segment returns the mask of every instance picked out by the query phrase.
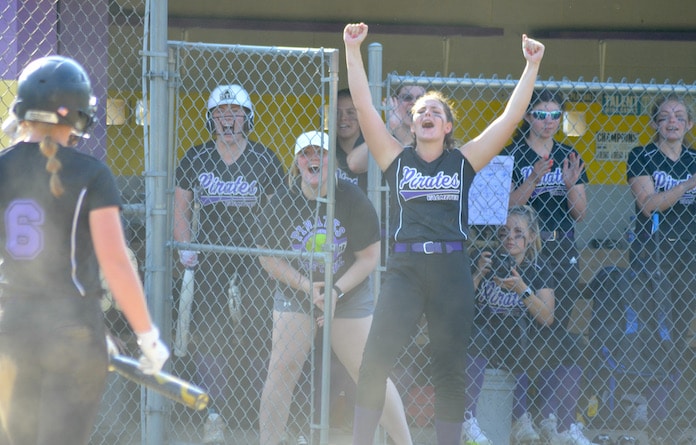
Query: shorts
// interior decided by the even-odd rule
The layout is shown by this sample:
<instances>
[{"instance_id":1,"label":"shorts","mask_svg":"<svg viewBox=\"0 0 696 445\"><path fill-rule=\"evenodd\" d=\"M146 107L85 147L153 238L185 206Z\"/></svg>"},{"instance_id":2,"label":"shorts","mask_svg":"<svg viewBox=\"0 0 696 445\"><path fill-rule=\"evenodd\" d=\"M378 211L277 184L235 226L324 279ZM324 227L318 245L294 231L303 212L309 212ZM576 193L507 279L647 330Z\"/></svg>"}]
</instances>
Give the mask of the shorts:
<instances>
[{"instance_id":1,"label":"shorts","mask_svg":"<svg viewBox=\"0 0 696 445\"><path fill-rule=\"evenodd\" d=\"M371 279L367 279L361 284L349 292L337 303L334 316L336 318L364 318L373 314L374 310L374 298L371 287ZM277 289L274 293L274 311L283 312L290 312L311 314L311 302L308 294L301 293L288 297L281 290Z\"/></svg>"}]
</instances>

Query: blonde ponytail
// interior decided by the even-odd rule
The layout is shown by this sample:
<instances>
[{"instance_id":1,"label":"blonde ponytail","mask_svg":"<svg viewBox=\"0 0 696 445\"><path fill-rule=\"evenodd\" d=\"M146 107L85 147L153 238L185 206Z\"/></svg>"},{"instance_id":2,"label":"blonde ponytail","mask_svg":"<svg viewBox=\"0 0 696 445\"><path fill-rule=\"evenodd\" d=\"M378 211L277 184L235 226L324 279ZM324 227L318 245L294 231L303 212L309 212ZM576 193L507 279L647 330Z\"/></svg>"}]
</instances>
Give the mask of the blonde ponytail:
<instances>
[{"instance_id":1,"label":"blonde ponytail","mask_svg":"<svg viewBox=\"0 0 696 445\"><path fill-rule=\"evenodd\" d=\"M64 192L64 188L60 179L58 172L62 169L62 165L60 161L56 156L58 151L59 146L50 136L46 136L39 145L41 153L47 158L46 171L51 174L50 181L49 183L51 192L55 197L60 197Z\"/></svg>"}]
</instances>

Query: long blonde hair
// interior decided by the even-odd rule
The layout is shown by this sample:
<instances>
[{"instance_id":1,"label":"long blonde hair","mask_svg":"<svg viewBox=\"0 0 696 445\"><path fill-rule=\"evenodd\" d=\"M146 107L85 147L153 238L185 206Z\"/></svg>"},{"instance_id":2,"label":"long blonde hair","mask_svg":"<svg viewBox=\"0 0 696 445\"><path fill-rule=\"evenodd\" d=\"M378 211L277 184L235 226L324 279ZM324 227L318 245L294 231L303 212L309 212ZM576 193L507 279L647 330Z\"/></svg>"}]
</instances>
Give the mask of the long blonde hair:
<instances>
[{"instance_id":1,"label":"long blonde hair","mask_svg":"<svg viewBox=\"0 0 696 445\"><path fill-rule=\"evenodd\" d=\"M537 260L542 247L537 212L529 205L512 206L508 211L508 216L515 215L524 219L527 223L529 232L533 235L534 239L527 243L528 247L525 252L525 258L534 264Z\"/></svg>"},{"instance_id":2,"label":"long blonde hair","mask_svg":"<svg viewBox=\"0 0 696 445\"><path fill-rule=\"evenodd\" d=\"M39 148L42 154L47 158L45 170L51 174L49 182L50 190L53 196L60 197L64 192L64 188L58 172L62 169L62 164L57 157L58 150L60 146L50 135L50 131L53 124L29 121L19 121L13 113L9 117L3 124L2 129L11 139L13 145L24 139L36 129L46 135L39 144Z\"/></svg>"},{"instance_id":3,"label":"long blonde hair","mask_svg":"<svg viewBox=\"0 0 696 445\"><path fill-rule=\"evenodd\" d=\"M59 148L59 146L51 136L46 136L39 144L40 151L47 159L45 170L51 174L49 183L51 192L53 196L58 197L62 196L64 189L62 182L58 173L62 168L62 164L56 156Z\"/></svg>"}]
</instances>

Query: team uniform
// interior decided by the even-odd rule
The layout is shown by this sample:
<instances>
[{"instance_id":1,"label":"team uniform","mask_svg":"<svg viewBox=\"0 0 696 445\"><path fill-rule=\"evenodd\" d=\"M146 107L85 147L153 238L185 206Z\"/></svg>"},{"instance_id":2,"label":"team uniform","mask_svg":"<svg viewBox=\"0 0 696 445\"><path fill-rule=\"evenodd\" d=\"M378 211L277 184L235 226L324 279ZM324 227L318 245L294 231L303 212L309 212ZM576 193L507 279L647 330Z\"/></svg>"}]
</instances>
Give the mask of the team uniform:
<instances>
[{"instance_id":1,"label":"team uniform","mask_svg":"<svg viewBox=\"0 0 696 445\"><path fill-rule=\"evenodd\" d=\"M277 250L286 250L305 253L313 251L322 252L327 230L325 217L326 213L326 203L309 200L299 191L299 180L295 191L285 190L272 197L269 205L265 207L261 218L258 244ZM336 181L335 195L334 234L334 256L332 264L334 283L355 263L355 252L361 251L380 240L379 223L375 210L371 203L356 185L340 179ZM337 303L334 318L362 318L373 314L374 300L368 277L363 282L346 293ZM277 287L274 294L274 310L284 312L310 313L312 302L310 296L277 280ZM293 267L316 282L324 281L325 266L322 261L305 256L288 259Z\"/></svg>"},{"instance_id":2,"label":"team uniform","mask_svg":"<svg viewBox=\"0 0 696 445\"><path fill-rule=\"evenodd\" d=\"M419 158L412 147L406 147L385 171L385 177L390 187L392 216L391 252L360 371L357 405L378 411L383 405L387 375L403 348L410 339L422 315L427 317L432 364L432 380L436 388L436 418L447 422L462 423L464 416L465 375L463 358L467 350L473 318L474 291L467 246L468 233L467 220L468 190L476 173L459 150L445 150L440 157L430 163Z\"/></svg>"},{"instance_id":3,"label":"team uniform","mask_svg":"<svg viewBox=\"0 0 696 445\"><path fill-rule=\"evenodd\" d=\"M555 320L566 327L573 307L580 293L578 286L580 281L579 254L575 242L575 221L568 210L567 192L562 173L563 163L572 152L579 157L577 151L566 145L554 141L551 151L552 170L542 177L529 199L528 203L537 213L541 231L542 247L540 257L546 259L557 284L555 291L556 299ZM505 148L501 155L514 156L514 166L512 176L512 189L519 187L532 172L534 164L542 158L523 139ZM576 184L588 184L587 173L584 171Z\"/></svg>"},{"instance_id":4,"label":"team uniform","mask_svg":"<svg viewBox=\"0 0 696 445\"><path fill-rule=\"evenodd\" d=\"M543 336L547 330L535 321L524 304L515 291L503 289L490 278L485 278L480 284L476 298L476 312L470 352L473 355L482 355L487 358L492 368L501 368L517 374L527 372L536 364L551 367L558 365L558 361L550 363L546 361L550 354L543 350L551 348L546 338L542 341L538 336ZM537 262L525 261L516 268L525 283L529 283L530 289L555 289L554 279L547 266Z\"/></svg>"},{"instance_id":5,"label":"team uniform","mask_svg":"<svg viewBox=\"0 0 696 445\"><path fill-rule=\"evenodd\" d=\"M348 181L358 186L365 193L367 193L367 172L359 173L353 173L349 168L347 158L348 154L340 148L336 152L337 178ZM364 143L364 139L361 133L353 147L353 149Z\"/></svg>"},{"instance_id":6,"label":"team uniform","mask_svg":"<svg viewBox=\"0 0 696 445\"><path fill-rule=\"evenodd\" d=\"M201 384L210 390L220 403L230 400L232 387L247 392L251 384L232 384L218 374L201 370L211 368L210 360L226 360L234 355L234 349L240 341L243 348L249 348L251 343L261 350L268 341L268 326L259 322L269 320L263 311L266 305L268 278L253 256L201 251L199 263L195 270L196 291L191 328L191 342L189 347L197 364ZM248 141L246 148L233 164L226 164L215 147L214 140L187 150L176 169L176 186L193 192L195 201L201 206L199 211L194 210L194 220L199 224L192 242L221 246L255 248L254 236L259 210L267 195L273 194L282 185L283 169L275 154L258 142ZM239 368L241 380L249 371ZM241 327L240 335L235 336L235 330ZM233 299L238 290L239 300Z\"/></svg>"},{"instance_id":7,"label":"team uniform","mask_svg":"<svg viewBox=\"0 0 696 445\"><path fill-rule=\"evenodd\" d=\"M36 143L19 143L0 153L0 208L4 214L0 224L2 267L2 280L0 287L0 375L3 397L0 413L16 444L45 443L46 437L37 438L37 424L41 424L41 431L57 445L87 443L100 403L107 375L107 358L104 321L100 303L102 292L98 264L91 238L88 215L92 210L120 205L120 197L113 177L107 166L96 159L72 148L60 147L56 155L62 164L60 174L65 193L58 199L51 194L45 158Z\"/></svg>"},{"instance_id":8,"label":"team uniform","mask_svg":"<svg viewBox=\"0 0 696 445\"><path fill-rule=\"evenodd\" d=\"M481 281L477 294L474 328L469 354L479 369L492 368L507 370L515 374L517 380L513 405L513 420L519 419L529 411L528 391L532 382L536 382L539 398L541 415L544 419L552 412L566 428L575 422L575 409L581 386L581 369L575 364L582 353L563 325L555 322L550 326L540 325L534 318L516 292L501 288L490 277ZM556 288L555 279L544 261L525 261L516 268L523 280L534 290ZM470 407L475 406L476 400L472 393L480 394L480 387L466 392ZM475 384L476 378L470 378L470 385Z\"/></svg>"},{"instance_id":9,"label":"team uniform","mask_svg":"<svg viewBox=\"0 0 696 445\"><path fill-rule=\"evenodd\" d=\"M676 343L680 350L686 350L690 323L694 315L694 290L696 286L696 261L692 253L696 247L696 228L694 224L696 217L696 188L688 191L671 207L650 217L645 216L636 206L636 239L631 247L638 261L651 272L658 268L663 270L672 286L672 299L676 315L675 328L678 335ZM690 178L696 171L696 152L684 146L679 159L675 162L666 157L654 143L643 147L635 147L629 154L627 170L627 179L642 176L650 176L654 183L656 193L667 191Z\"/></svg>"}]
</instances>

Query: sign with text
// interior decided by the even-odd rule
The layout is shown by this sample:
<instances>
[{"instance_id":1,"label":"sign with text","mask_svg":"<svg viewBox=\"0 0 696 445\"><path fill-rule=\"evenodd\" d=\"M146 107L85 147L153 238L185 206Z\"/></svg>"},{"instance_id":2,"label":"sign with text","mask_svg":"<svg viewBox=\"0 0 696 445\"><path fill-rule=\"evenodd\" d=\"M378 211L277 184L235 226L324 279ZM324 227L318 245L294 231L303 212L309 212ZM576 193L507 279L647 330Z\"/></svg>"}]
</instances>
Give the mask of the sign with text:
<instances>
[{"instance_id":1,"label":"sign with text","mask_svg":"<svg viewBox=\"0 0 696 445\"><path fill-rule=\"evenodd\" d=\"M501 225L506 223L514 160L513 156L496 156L492 161L477 173L469 190L469 202L468 225Z\"/></svg>"},{"instance_id":2,"label":"sign with text","mask_svg":"<svg viewBox=\"0 0 696 445\"><path fill-rule=\"evenodd\" d=\"M602 98L602 112L607 115L640 115L642 111L642 104L639 96L634 94L614 93L605 93Z\"/></svg>"},{"instance_id":3,"label":"sign with text","mask_svg":"<svg viewBox=\"0 0 696 445\"><path fill-rule=\"evenodd\" d=\"M595 160L602 161L626 161L629 153L631 149L639 144L638 134L633 132L598 132L595 136Z\"/></svg>"}]
</instances>

